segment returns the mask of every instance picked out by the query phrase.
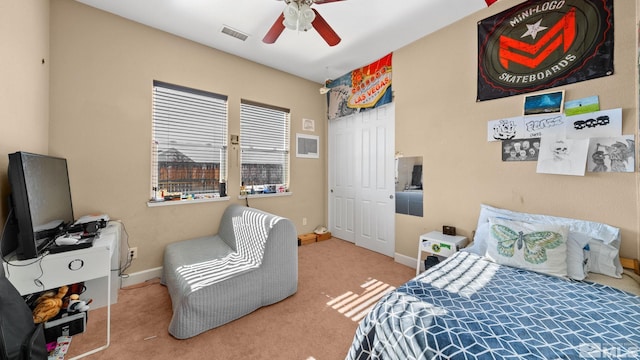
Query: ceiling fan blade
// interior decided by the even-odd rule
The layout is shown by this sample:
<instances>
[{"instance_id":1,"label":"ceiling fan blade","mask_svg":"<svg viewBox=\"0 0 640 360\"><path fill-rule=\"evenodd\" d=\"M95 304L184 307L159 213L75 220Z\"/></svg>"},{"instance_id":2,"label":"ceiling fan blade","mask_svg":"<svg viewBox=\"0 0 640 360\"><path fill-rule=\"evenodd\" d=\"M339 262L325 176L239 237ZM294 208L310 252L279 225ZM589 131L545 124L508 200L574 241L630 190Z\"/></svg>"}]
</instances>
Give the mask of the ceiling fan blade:
<instances>
[{"instance_id":1,"label":"ceiling fan blade","mask_svg":"<svg viewBox=\"0 0 640 360\"><path fill-rule=\"evenodd\" d=\"M345 1L343 0L315 0L314 3L319 4L335 2L340 1Z\"/></svg>"},{"instance_id":2,"label":"ceiling fan blade","mask_svg":"<svg viewBox=\"0 0 640 360\"><path fill-rule=\"evenodd\" d=\"M285 28L285 25L283 24L284 18L284 13L281 13L267 33L263 38L263 42L269 44L273 44L278 38Z\"/></svg>"},{"instance_id":3,"label":"ceiling fan blade","mask_svg":"<svg viewBox=\"0 0 640 360\"><path fill-rule=\"evenodd\" d=\"M317 10L313 9L316 16L312 23L312 25L320 35L330 46L334 46L338 44L341 40L341 39L337 34L331 27L318 12Z\"/></svg>"}]
</instances>

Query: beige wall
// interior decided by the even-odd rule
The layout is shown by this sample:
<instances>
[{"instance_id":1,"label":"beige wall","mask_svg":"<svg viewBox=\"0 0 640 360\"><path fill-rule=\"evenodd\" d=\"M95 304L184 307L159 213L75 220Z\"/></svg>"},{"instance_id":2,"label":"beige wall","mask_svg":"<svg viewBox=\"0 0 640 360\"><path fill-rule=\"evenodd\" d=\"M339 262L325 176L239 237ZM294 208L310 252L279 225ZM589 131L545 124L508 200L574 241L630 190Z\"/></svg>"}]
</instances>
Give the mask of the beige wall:
<instances>
[{"instance_id":1,"label":"beige wall","mask_svg":"<svg viewBox=\"0 0 640 360\"><path fill-rule=\"evenodd\" d=\"M636 258L640 256L638 215L638 173L619 174L587 173L585 177L536 174L536 162L501 162L500 142L486 142L487 121L519 115L522 111L523 95L476 103L477 21L523 2L512 0L501 0L493 6L394 52L394 89L396 93L396 148L406 156L423 156L424 218L402 215L396 215L396 252L415 258L418 236L446 224L456 226L460 233L469 236L475 227L481 203L516 210L597 221L620 227L622 232L621 255ZM566 90L566 99L576 99L598 94L602 109L623 108L623 134L637 134L637 105L635 1L615 0L614 4L615 34L615 75L557 88Z\"/></svg>"},{"instance_id":2,"label":"beige wall","mask_svg":"<svg viewBox=\"0 0 640 360\"><path fill-rule=\"evenodd\" d=\"M26 151L46 154L48 150L49 110L49 71L50 67L49 48L49 1L2 0L0 4L0 43L3 49L0 58L0 108L2 112L0 119L0 200L1 218L3 223L8 211L7 198L9 191L7 176L8 154L17 151Z\"/></svg>"},{"instance_id":3,"label":"beige wall","mask_svg":"<svg viewBox=\"0 0 640 360\"><path fill-rule=\"evenodd\" d=\"M229 202L148 208L151 83L155 79L229 95L230 133L239 133L239 101L243 98L292 109L292 140L301 129L301 118L315 118L323 154L326 146L324 99L319 96L315 84L87 7L72 0L33 1L5 0L0 3L0 38L10 51L0 56L0 102L5 114L0 119L0 155L21 150L65 156L69 162L76 216L92 212L105 212L123 221L129 233L130 245L139 247L139 258L130 271L134 272L160 266L163 248L167 243L217 231L217 218ZM481 203L518 210L605 222L623 229L622 255L640 258L638 219L638 174L588 174L584 177L535 174L535 163L502 163L499 144L486 142L486 121L516 115L521 111L522 97L518 96L476 103L476 22L516 4L517 0L502 0L490 8L394 52L394 88L396 95L396 150L407 156L423 156L425 217L396 215L396 252L415 258L418 235L446 224L457 226L459 232L468 236L474 228ZM637 97L635 3L624 0L615 0L615 75L564 87L568 100L598 94L603 108L623 108L623 133L637 133ZM302 233L326 222L326 155L319 160L292 158L292 196L269 199L250 199L250 205L290 217ZM6 215L6 155L0 156L0 193L4 219ZM239 183L238 164L233 151L230 155L229 183ZM230 186L231 202L239 202L236 189ZM302 226L302 217L308 217L308 226Z\"/></svg>"},{"instance_id":4,"label":"beige wall","mask_svg":"<svg viewBox=\"0 0 640 360\"><path fill-rule=\"evenodd\" d=\"M138 247L139 257L130 270L134 272L161 266L164 247L168 243L216 232L220 215L230 202L245 203L238 199L240 182L237 152L231 150L229 157L228 191L231 201L148 208L146 204L150 191L151 97L152 80L157 80L227 95L229 100L229 134L239 134L239 108L241 98L291 109L291 146L295 154L295 134L302 131L302 118L315 119L315 134L321 136L323 149L326 143L325 110L323 98L318 93L319 85L109 14L70 0L51 0L51 113L50 152L68 158L75 215L103 212L123 221L128 232L130 246ZM320 159L297 159L294 154L291 158L291 196L249 200L249 205L293 219L299 233L312 231L317 225L326 223L325 156ZM302 226L303 216L308 219L307 226Z\"/></svg>"}]
</instances>

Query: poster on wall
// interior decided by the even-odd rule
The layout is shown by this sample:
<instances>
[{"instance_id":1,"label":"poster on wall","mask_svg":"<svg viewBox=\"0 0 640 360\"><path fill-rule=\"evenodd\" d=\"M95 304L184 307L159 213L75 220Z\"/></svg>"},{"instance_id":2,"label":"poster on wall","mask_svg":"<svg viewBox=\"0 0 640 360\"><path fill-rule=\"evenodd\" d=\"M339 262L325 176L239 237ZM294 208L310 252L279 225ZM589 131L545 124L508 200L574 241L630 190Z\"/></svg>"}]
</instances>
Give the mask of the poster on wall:
<instances>
[{"instance_id":1,"label":"poster on wall","mask_svg":"<svg viewBox=\"0 0 640 360\"><path fill-rule=\"evenodd\" d=\"M567 137L572 138L580 138L603 137L619 136L622 132L622 108L613 109L600 111L584 114L575 115L567 118Z\"/></svg>"},{"instance_id":2,"label":"poster on wall","mask_svg":"<svg viewBox=\"0 0 640 360\"><path fill-rule=\"evenodd\" d=\"M613 0L559 0L555 1L531 0L521 4L478 22L478 54L477 101L489 100L531 92L597 78L613 74L614 31L613 12Z\"/></svg>"},{"instance_id":3,"label":"poster on wall","mask_svg":"<svg viewBox=\"0 0 640 360\"><path fill-rule=\"evenodd\" d=\"M601 138L591 138L589 146L587 172L634 172L635 164L635 144L634 135L624 135L619 137Z\"/></svg>"},{"instance_id":4,"label":"poster on wall","mask_svg":"<svg viewBox=\"0 0 640 360\"><path fill-rule=\"evenodd\" d=\"M540 148L540 138L532 138L528 139L508 140L502 141L502 161L537 161Z\"/></svg>"},{"instance_id":5,"label":"poster on wall","mask_svg":"<svg viewBox=\"0 0 640 360\"><path fill-rule=\"evenodd\" d=\"M520 116L496 120L488 121L487 141L499 141L517 139L522 139L540 137L544 131L564 132L566 121L565 115L560 114L550 114L550 115L524 116Z\"/></svg>"},{"instance_id":6,"label":"poster on wall","mask_svg":"<svg viewBox=\"0 0 640 360\"><path fill-rule=\"evenodd\" d=\"M585 175L585 167L589 144L589 139L568 139L561 135L546 135L541 138L540 149L537 166L537 173L583 176Z\"/></svg>"},{"instance_id":7,"label":"poster on wall","mask_svg":"<svg viewBox=\"0 0 640 360\"><path fill-rule=\"evenodd\" d=\"M326 86L329 90L327 96L328 111L327 116L329 120L349 115L362 109L370 109L392 102L392 55L391 53L375 62L346 74L336 79L327 82Z\"/></svg>"}]
</instances>

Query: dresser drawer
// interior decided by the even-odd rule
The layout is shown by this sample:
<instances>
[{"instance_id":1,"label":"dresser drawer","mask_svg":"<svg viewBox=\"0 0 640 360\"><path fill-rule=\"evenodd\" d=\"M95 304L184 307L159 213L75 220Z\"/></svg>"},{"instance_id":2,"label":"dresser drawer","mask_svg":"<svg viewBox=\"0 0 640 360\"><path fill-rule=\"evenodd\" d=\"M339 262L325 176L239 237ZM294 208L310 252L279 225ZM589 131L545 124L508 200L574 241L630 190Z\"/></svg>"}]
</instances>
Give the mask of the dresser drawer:
<instances>
[{"instance_id":1,"label":"dresser drawer","mask_svg":"<svg viewBox=\"0 0 640 360\"><path fill-rule=\"evenodd\" d=\"M105 247L94 247L90 248L54 254L50 254L39 260L28 260L11 262L16 266L6 265L6 276L22 295L28 294L101 277L109 276L110 267L110 250Z\"/></svg>"}]
</instances>

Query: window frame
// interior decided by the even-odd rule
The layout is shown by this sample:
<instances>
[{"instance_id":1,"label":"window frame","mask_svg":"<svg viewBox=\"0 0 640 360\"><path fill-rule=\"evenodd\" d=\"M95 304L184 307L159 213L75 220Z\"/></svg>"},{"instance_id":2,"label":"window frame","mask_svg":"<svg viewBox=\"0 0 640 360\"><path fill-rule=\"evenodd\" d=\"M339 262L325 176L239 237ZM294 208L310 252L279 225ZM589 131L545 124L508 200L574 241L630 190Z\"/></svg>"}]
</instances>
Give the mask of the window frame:
<instances>
[{"instance_id":1,"label":"window frame","mask_svg":"<svg viewBox=\"0 0 640 360\"><path fill-rule=\"evenodd\" d=\"M228 139L229 133L228 96L154 80L152 91L152 128L150 194L149 206L189 202L218 201L228 199L228 195L220 196L220 184L227 181L229 163L229 152ZM183 187L189 195L183 194L179 200L166 201L160 193L160 159L163 151L174 150L176 156L181 155L185 158L181 168L182 174L188 174L174 185ZM167 175L170 171L171 165L164 170ZM204 176L199 180L194 176Z\"/></svg>"},{"instance_id":2,"label":"window frame","mask_svg":"<svg viewBox=\"0 0 640 360\"><path fill-rule=\"evenodd\" d=\"M290 194L289 190L291 179L290 175L291 161L291 113L289 109L248 100L241 98L240 111L240 139L239 174L240 198L249 196L256 197ZM268 182L261 184L242 184L245 180L245 156L254 156L257 162L263 161L254 165L268 165L268 158L277 154L283 157L281 164L282 168L282 182ZM265 148L264 136L271 130L279 137L269 142ZM256 131L246 124L257 119L262 122L257 123L251 122L261 130ZM282 130L276 131L269 125L274 122ZM268 117L260 119L260 114ZM253 112L259 115L248 115Z\"/></svg>"}]
</instances>

